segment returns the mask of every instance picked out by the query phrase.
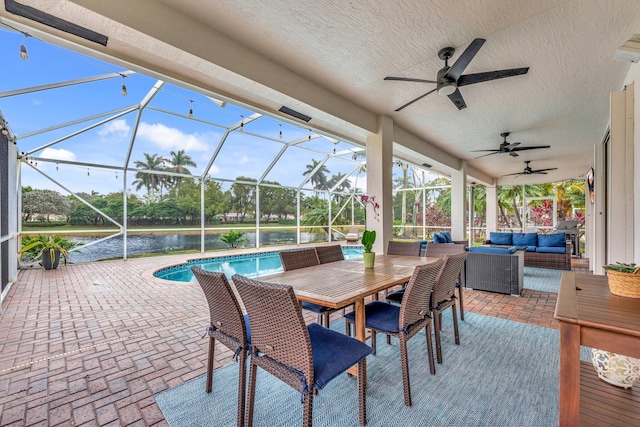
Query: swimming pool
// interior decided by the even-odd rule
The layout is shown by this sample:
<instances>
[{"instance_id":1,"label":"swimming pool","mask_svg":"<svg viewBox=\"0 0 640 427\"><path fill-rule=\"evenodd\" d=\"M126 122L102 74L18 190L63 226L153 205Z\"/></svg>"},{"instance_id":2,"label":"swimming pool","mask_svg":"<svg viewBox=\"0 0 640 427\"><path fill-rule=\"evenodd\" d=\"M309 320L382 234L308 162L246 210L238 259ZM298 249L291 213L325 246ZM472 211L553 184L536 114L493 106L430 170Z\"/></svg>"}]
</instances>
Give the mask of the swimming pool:
<instances>
[{"instance_id":1,"label":"swimming pool","mask_svg":"<svg viewBox=\"0 0 640 427\"><path fill-rule=\"evenodd\" d=\"M197 266L205 270L217 272L224 272L229 280L234 274L238 274L252 278L282 272L283 270L278 251L273 252L257 253L242 255L229 256L192 260L186 263L161 269L155 272L154 276L160 279L183 282L195 282L196 280L191 270L191 266ZM348 247L342 246L345 259L351 259L362 258L363 246L356 246Z\"/></svg>"}]
</instances>

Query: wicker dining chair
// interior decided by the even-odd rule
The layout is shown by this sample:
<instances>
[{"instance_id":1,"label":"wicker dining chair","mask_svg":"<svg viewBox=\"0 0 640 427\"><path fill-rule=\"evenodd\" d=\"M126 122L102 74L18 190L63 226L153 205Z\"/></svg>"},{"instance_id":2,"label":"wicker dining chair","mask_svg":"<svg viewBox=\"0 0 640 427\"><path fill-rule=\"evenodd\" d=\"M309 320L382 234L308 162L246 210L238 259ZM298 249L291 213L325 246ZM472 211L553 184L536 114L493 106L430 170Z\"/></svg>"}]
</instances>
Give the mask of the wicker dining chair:
<instances>
[{"instance_id":1,"label":"wicker dining chair","mask_svg":"<svg viewBox=\"0 0 640 427\"><path fill-rule=\"evenodd\" d=\"M320 264L340 261L344 260L344 254L341 245L337 244L338 245L316 246L315 248Z\"/></svg>"},{"instance_id":2,"label":"wicker dining chair","mask_svg":"<svg viewBox=\"0 0 640 427\"><path fill-rule=\"evenodd\" d=\"M250 362L246 415L246 425L250 427L253 423L257 368L260 367L302 394L303 404L303 426L312 426L313 396L332 380L354 365L358 367L359 421L362 425L366 424L366 357L373 352L372 348L360 341L314 323L306 326L294 292L291 286L261 282L238 275L233 275L233 281L244 303L252 325L252 351Z\"/></svg>"},{"instance_id":3,"label":"wicker dining chair","mask_svg":"<svg viewBox=\"0 0 640 427\"><path fill-rule=\"evenodd\" d=\"M244 426L246 378L246 361L251 341L251 331L248 316L242 314L242 309L224 273L207 271L194 266L192 270L207 299L210 316L210 324L207 331L209 336L209 347L207 367L206 392L210 394L212 390L214 357L215 353L215 341L217 340L235 353L239 363L237 419L238 426Z\"/></svg>"},{"instance_id":4,"label":"wicker dining chair","mask_svg":"<svg viewBox=\"0 0 640 427\"><path fill-rule=\"evenodd\" d=\"M407 341L425 327L426 342L430 372L435 375L435 368L431 333L432 323L429 306L430 296L444 261L438 260L429 264L417 266L406 288L406 295L400 306L380 301L372 301L365 306L365 326L372 331L371 343L375 353L376 347L376 332L387 334L398 338L399 342L404 394L404 402L407 407L412 405L408 362ZM355 312L345 314L346 324L355 323ZM351 327L347 326L347 335Z\"/></svg>"},{"instance_id":5,"label":"wicker dining chair","mask_svg":"<svg viewBox=\"0 0 640 427\"><path fill-rule=\"evenodd\" d=\"M414 242L410 242L388 241L387 252L388 255L417 256L420 257L422 242L418 241Z\"/></svg>"},{"instance_id":6,"label":"wicker dining chair","mask_svg":"<svg viewBox=\"0 0 640 427\"><path fill-rule=\"evenodd\" d=\"M460 254L458 253L466 252L466 244L462 243L428 243L425 253L425 257L431 257L444 258L449 255ZM465 285L465 280L466 276L465 269L466 263L462 269L456 282L456 288L458 292L458 302L460 313L460 319L464 322L464 310L463 289Z\"/></svg>"},{"instance_id":7,"label":"wicker dining chair","mask_svg":"<svg viewBox=\"0 0 640 427\"><path fill-rule=\"evenodd\" d=\"M434 324L434 332L436 344L436 353L438 363L442 363L441 330L442 328L442 312L450 307L452 311L455 344L459 345L460 341L456 311L455 295L456 283L468 254L467 252L460 253L446 256L440 273L433 288L433 292L431 298L430 309L432 313Z\"/></svg>"},{"instance_id":8,"label":"wicker dining chair","mask_svg":"<svg viewBox=\"0 0 640 427\"><path fill-rule=\"evenodd\" d=\"M302 250L284 251L279 252L284 271L288 271L308 267L321 264L320 263L317 252L315 248L307 248ZM322 325L329 327L330 321L330 315L337 310L332 308L308 302L302 302L302 308L318 314L317 322Z\"/></svg>"},{"instance_id":9,"label":"wicker dining chair","mask_svg":"<svg viewBox=\"0 0 640 427\"><path fill-rule=\"evenodd\" d=\"M407 242L389 241L387 248L387 255L420 256L422 242L419 241L415 242ZM385 298L390 302L400 303L404 294L407 283L403 283L401 289L390 294L385 289L384 294Z\"/></svg>"}]
</instances>

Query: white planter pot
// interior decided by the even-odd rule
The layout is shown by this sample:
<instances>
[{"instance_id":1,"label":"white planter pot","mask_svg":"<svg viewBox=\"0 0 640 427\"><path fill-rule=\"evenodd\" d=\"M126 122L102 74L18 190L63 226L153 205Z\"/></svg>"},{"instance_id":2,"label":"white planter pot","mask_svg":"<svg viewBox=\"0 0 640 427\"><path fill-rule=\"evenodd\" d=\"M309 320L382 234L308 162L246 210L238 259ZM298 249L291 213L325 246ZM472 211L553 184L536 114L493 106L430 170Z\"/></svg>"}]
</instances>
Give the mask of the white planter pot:
<instances>
[{"instance_id":1,"label":"white planter pot","mask_svg":"<svg viewBox=\"0 0 640 427\"><path fill-rule=\"evenodd\" d=\"M592 362L599 378L611 384L621 387L628 388L632 387L634 383L640 379L640 359L638 359L610 352L597 349L592 349Z\"/></svg>"}]
</instances>

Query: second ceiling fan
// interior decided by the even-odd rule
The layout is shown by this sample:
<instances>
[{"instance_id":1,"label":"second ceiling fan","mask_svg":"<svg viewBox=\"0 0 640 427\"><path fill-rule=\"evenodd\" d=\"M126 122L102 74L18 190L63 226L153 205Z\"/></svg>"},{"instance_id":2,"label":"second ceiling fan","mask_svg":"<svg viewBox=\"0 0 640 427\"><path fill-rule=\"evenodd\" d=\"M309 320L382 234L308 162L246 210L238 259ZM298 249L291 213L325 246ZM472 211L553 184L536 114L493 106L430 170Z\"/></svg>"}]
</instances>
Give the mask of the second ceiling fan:
<instances>
[{"instance_id":1,"label":"second ceiling fan","mask_svg":"<svg viewBox=\"0 0 640 427\"><path fill-rule=\"evenodd\" d=\"M547 171L555 170L558 168L550 168L534 170L529 166L530 161L524 161L525 165L526 165L523 171L523 172L514 173L510 174L502 175L505 176L523 175L540 174L547 174Z\"/></svg>"},{"instance_id":2,"label":"second ceiling fan","mask_svg":"<svg viewBox=\"0 0 640 427\"><path fill-rule=\"evenodd\" d=\"M471 74L461 75L475 56L486 40L479 38L475 38L451 67L448 65L448 61L454 54L456 48L450 47L445 47L438 52L438 57L445 61L445 66L438 71L436 81L420 79L400 77L385 77L384 80L403 81L425 83L436 83L436 88L408 102L395 110L397 112L430 94L436 92L441 95L446 95L456 106L459 110L466 108L466 104L458 88L462 86L519 75L525 74L529 71L529 67L493 71Z\"/></svg>"},{"instance_id":3,"label":"second ceiling fan","mask_svg":"<svg viewBox=\"0 0 640 427\"><path fill-rule=\"evenodd\" d=\"M503 138L503 142L500 144L498 149L482 150L473 150L473 152L488 152L488 154L485 154L476 158L479 158L495 154L505 155L509 155L513 157L518 157L518 151L524 151L536 149L543 149L550 148L550 145L538 146L529 146L519 147L520 142L509 143L506 139L510 134L509 132L504 132L499 135Z\"/></svg>"}]
</instances>

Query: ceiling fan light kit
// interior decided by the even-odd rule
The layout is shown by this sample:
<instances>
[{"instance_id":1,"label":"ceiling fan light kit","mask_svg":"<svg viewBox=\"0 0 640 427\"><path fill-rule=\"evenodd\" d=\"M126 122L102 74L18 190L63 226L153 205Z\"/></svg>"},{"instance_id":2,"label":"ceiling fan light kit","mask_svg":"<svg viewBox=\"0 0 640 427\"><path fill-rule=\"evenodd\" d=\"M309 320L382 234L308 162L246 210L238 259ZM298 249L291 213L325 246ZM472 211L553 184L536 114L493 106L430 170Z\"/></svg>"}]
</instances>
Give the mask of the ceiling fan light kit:
<instances>
[{"instance_id":1,"label":"ceiling fan light kit","mask_svg":"<svg viewBox=\"0 0 640 427\"><path fill-rule=\"evenodd\" d=\"M478 83L519 75L526 74L529 68L522 68L502 70L463 75L462 74L476 54L486 41L485 39L478 38L473 40L452 66L448 66L448 60L452 57L455 52L455 48L451 47L445 47L438 52L438 57L445 62L445 66L438 71L436 81L421 79L389 76L384 78L384 80L426 83L436 83L436 88L421 95L398 108L394 111L398 112L419 100L434 92L443 96L447 96L459 110L466 108L466 104L458 88L462 86Z\"/></svg>"},{"instance_id":2,"label":"ceiling fan light kit","mask_svg":"<svg viewBox=\"0 0 640 427\"><path fill-rule=\"evenodd\" d=\"M498 149L484 150L473 150L473 152L490 152L475 158L476 159L487 156L495 154L505 155L509 155L513 157L519 157L518 151L526 151L536 149L541 149L550 148L550 145L540 146L529 146L519 147L520 142L509 143L506 139L510 134L510 132L504 132L499 135L503 137L503 141L500 145Z\"/></svg>"}]
</instances>

